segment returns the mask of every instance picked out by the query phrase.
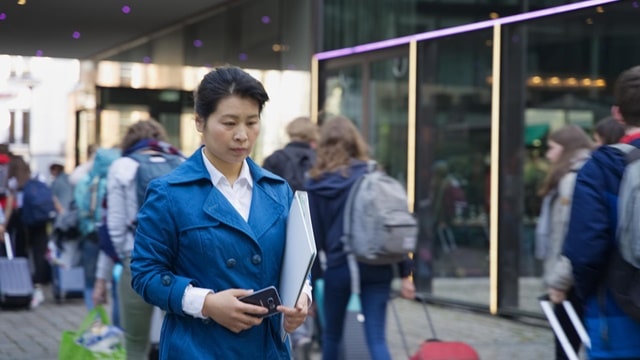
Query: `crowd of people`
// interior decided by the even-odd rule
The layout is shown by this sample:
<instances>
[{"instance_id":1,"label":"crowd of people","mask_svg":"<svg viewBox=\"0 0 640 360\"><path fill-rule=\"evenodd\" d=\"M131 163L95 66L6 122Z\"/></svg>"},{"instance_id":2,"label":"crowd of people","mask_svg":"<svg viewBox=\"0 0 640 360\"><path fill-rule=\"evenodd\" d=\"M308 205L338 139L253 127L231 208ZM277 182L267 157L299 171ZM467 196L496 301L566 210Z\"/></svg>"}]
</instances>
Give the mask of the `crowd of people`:
<instances>
[{"instance_id":1,"label":"crowd of people","mask_svg":"<svg viewBox=\"0 0 640 360\"><path fill-rule=\"evenodd\" d=\"M163 125L151 118L129 125L119 146L112 148L90 147L88 160L67 174L62 164L51 163L49 178L32 172L25 160L0 145L0 166L6 166L6 179L0 178L0 231L9 233L17 256L30 257L34 263L32 308L45 301L43 289L55 275L51 252L68 249L72 243L78 256L69 266L80 266L84 272L84 288L80 295L89 310L98 304L111 303L113 323L123 329L128 359L146 359L156 344L160 359L199 358L208 353L213 358L254 358L309 359L311 341L320 343L323 359L338 359L342 350L347 307L352 296L351 273L343 244L343 213L352 185L367 172L370 154L365 140L350 118L331 116L318 126L307 117L294 118L285 129L290 142L266 158L261 167L250 156L261 131L261 113L269 97L262 84L240 68L224 66L206 73L195 92L195 126L202 138L202 146L187 158L168 142ZM616 248L617 195L626 164L625 154L610 144L625 143L640 148L640 66L625 70L616 81L612 116L595 123L593 138L578 125L567 125L553 131L546 140L548 170L538 193L542 203L536 230L536 255L543 263L544 287L573 348L578 351L582 343L563 307L558 305L567 299L581 317L592 340L588 359L640 359L640 325L621 309L608 290L607 274L610 255ZM240 298L279 282L288 212L295 191L307 191L316 245L321 253L294 307L279 305L275 316L265 316L266 308L243 302ZM387 305L393 295L392 281L400 278L399 296L415 299L415 288L412 281L413 261L407 257L393 265L358 264L360 277L360 302L365 319L364 334L371 359L389 360L391 356L385 338ZM45 220L33 220L35 211L22 193L31 181L49 184L53 214ZM159 339L151 338L154 311L162 313L162 332ZM455 210L442 208L438 221L443 230ZM455 242L441 237L443 252L455 249ZM567 359L564 348L556 341L556 359ZM280 326L290 333L289 341L281 341ZM315 291L321 279L323 292ZM446 165L436 164L434 172Z\"/></svg>"}]
</instances>

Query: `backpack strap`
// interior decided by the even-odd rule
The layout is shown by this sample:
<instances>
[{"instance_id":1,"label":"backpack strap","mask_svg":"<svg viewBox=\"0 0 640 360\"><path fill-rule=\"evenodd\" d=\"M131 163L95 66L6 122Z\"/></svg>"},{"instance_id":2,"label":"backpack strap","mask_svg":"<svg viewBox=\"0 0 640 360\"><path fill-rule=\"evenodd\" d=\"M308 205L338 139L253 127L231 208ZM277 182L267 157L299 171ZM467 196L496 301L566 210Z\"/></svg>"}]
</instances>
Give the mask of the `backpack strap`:
<instances>
[{"instance_id":1,"label":"backpack strap","mask_svg":"<svg viewBox=\"0 0 640 360\"><path fill-rule=\"evenodd\" d=\"M343 233L342 238L343 248L347 255L347 262L350 270L351 280L351 290L353 294L360 294L360 277L358 264L352 248L351 249L350 239L352 232L351 224L354 216L353 212L355 197L364 179L364 175L355 181L350 190L345 206L343 216ZM377 162L374 160L369 160L367 163L367 173L370 173L376 170L377 166Z\"/></svg>"},{"instance_id":2,"label":"backpack strap","mask_svg":"<svg viewBox=\"0 0 640 360\"><path fill-rule=\"evenodd\" d=\"M628 164L636 160L640 159L640 148L638 148L630 144L622 143L615 143L617 144L608 145L618 150L625 155L626 164Z\"/></svg>"}]
</instances>

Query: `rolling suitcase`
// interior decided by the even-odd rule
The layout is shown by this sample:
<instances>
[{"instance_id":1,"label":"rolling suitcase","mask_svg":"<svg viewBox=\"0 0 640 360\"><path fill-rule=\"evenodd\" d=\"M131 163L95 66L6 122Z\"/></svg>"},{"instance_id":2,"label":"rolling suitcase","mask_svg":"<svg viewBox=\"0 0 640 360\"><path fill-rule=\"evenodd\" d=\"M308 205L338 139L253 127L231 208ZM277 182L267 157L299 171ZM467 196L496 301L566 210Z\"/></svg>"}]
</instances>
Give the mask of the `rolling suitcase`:
<instances>
[{"instance_id":1,"label":"rolling suitcase","mask_svg":"<svg viewBox=\"0 0 640 360\"><path fill-rule=\"evenodd\" d=\"M60 247L56 246L53 249L56 253L55 261L52 261L52 283L53 295L57 302L72 298L84 298L85 283L84 268L79 266L81 254L79 248L80 240L68 240L61 242Z\"/></svg>"},{"instance_id":2,"label":"rolling suitcase","mask_svg":"<svg viewBox=\"0 0 640 360\"><path fill-rule=\"evenodd\" d=\"M7 258L0 258L0 307L7 308L19 308L23 307L28 308L30 305L34 290L28 260L25 258L14 258L10 236L5 231L4 240Z\"/></svg>"},{"instance_id":3,"label":"rolling suitcase","mask_svg":"<svg viewBox=\"0 0 640 360\"><path fill-rule=\"evenodd\" d=\"M357 294L352 294L349 301L345 318L342 346L340 360L368 360L371 358L369 352L364 331L364 323L365 319L361 308L360 299Z\"/></svg>"},{"instance_id":4,"label":"rolling suitcase","mask_svg":"<svg viewBox=\"0 0 640 360\"><path fill-rule=\"evenodd\" d=\"M344 323L343 338L338 360L370 360L370 356L364 332L364 317L362 314L360 300L358 295L352 293L348 305ZM324 296L324 279L317 279L314 284L314 301L316 302L318 311L317 313L318 321L324 327L324 313L323 309L325 297Z\"/></svg>"},{"instance_id":5,"label":"rolling suitcase","mask_svg":"<svg viewBox=\"0 0 640 360\"><path fill-rule=\"evenodd\" d=\"M466 343L458 341L443 341L438 339L428 310L424 300L420 300L424 310L433 338L429 338L424 341L413 355L411 355L403 333L401 323L395 304L393 301L390 301L399 332L402 339L405 350L410 360L479 360L479 356L475 349Z\"/></svg>"},{"instance_id":6,"label":"rolling suitcase","mask_svg":"<svg viewBox=\"0 0 640 360\"><path fill-rule=\"evenodd\" d=\"M543 311L549 322L565 353L570 360L578 360L581 359L571 345L553 309L553 305L547 296L542 296L539 300ZM565 300L563 302L563 306L566 312L581 340L583 344L586 348L590 348L591 344L590 339L581 320L570 302Z\"/></svg>"}]
</instances>

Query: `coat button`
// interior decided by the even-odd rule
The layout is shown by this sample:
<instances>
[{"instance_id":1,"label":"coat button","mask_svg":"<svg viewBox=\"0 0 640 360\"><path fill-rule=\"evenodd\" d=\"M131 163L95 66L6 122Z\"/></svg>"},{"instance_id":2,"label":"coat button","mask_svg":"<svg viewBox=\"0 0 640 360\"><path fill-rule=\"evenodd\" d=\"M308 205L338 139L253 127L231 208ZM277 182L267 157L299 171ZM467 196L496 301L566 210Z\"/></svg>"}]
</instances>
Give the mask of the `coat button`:
<instances>
[{"instance_id":1,"label":"coat button","mask_svg":"<svg viewBox=\"0 0 640 360\"><path fill-rule=\"evenodd\" d=\"M233 268L236 264L236 260L233 258L231 258L226 261L226 266L229 268Z\"/></svg>"},{"instance_id":2,"label":"coat button","mask_svg":"<svg viewBox=\"0 0 640 360\"><path fill-rule=\"evenodd\" d=\"M262 259L261 256L256 254L255 256L254 254L251 260L254 265L256 265L260 263L261 263Z\"/></svg>"},{"instance_id":3,"label":"coat button","mask_svg":"<svg viewBox=\"0 0 640 360\"><path fill-rule=\"evenodd\" d=\"M165 286L169 286L171 284L172 280L171 276L169 275L164 275L162 278L162 284Z\"/></svg>"},{"instance_id":4,"label":"coat button","mask_svg":"<svg viewBox=\"0 0 640 360\"><path fill-rule=\"evenodd\" d=\"M202 323L207 324L208 324L212 321L208 318L204 319L202 319Z\"/></svg>"}]
</instances>

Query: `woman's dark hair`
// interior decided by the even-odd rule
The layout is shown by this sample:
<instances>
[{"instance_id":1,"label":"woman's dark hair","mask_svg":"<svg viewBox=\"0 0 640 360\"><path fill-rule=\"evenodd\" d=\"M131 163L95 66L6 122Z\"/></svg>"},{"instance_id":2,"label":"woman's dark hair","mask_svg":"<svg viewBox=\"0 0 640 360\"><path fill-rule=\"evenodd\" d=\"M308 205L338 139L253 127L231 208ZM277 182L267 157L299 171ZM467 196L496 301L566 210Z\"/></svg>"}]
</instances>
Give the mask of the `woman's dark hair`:
<instances>
[{"instance_id":1,"label":"woman's dark hair","mask_svg":"<svg viewBox=\"0 0 640 360\"><path fill-rule=\"evenodd\" d=\"M626 125L635 126L640 126L640 66L635 66L626 70L620 74L616 81L614 89L614 95L615 103L619 108L620 114L621 114Z\"/></svg>"},{"instance_id":2,"label":"woman's dark hair","mask_svg":"<svg viewBox=\"0 0 640 360\"><path fill-rule=\"evenodd\" d=\"M624 136L625 132L625 126L613 117L606 117L597 122L594 128L594 132L597 134L603 145L612 144L618 143L620 139Z\"/></svg>"},{"instance_id":3,"label":"woman's dark hair","mask_svg":"<svg viewBox=\"0 0 640 360\"><path fill-rule=\"evenodd\" d=\"M248 73L237 67L226 66L217 68L206 74L200 83L194 94L194 106L196 114L204 121L213 113L215 112L219 103L223 98L234 95L255 100L261 112L266 102L269 98L262 84Z\"/></svg>"},{"instance_id":4,"label":"woman's dark hair","mask_svg":"<svg viewBox=\"0 0 640 360\"><path fill-rule=\"evenodd\" d=\"M556 188L560 180L566 174L571 170L572 164L575 159L577 153L581 151L592 151L594 144L588 135L580 126L573 124L569 124L555 131L550 134L548 140L557 143L563 147L562 153L557 161L551 165L546 177L539 192L539 196L544 196L549 193L552 189Z\"/></svg>"},{"instance_id":5,"label":"woman's dark hair","mask_svg":"<svg viewBox=\"0 0 640 360\"><path fill-rule=\"evenodd\" d=\"M167 141L166 131L162 124L152 118L147 120L141 120L129 126L127 132L124 136L121 143L120 149L125 150L136 144L139 141L145 139L152 139L160 141Z\"/></svg>"}]
</instances>

